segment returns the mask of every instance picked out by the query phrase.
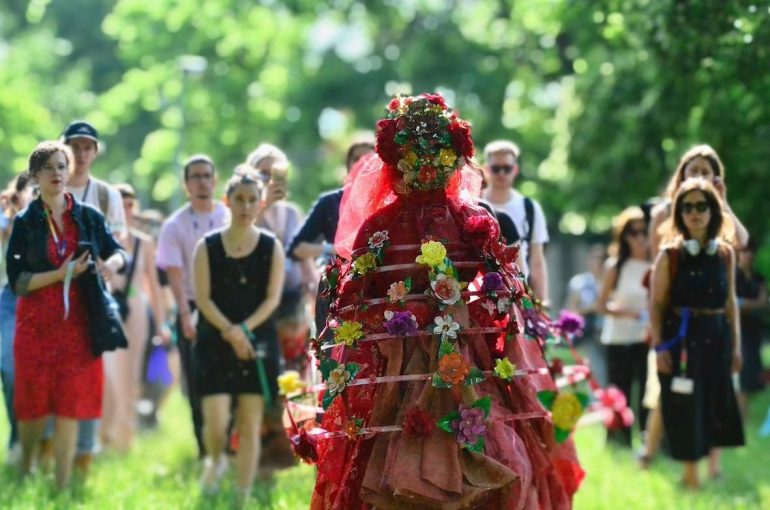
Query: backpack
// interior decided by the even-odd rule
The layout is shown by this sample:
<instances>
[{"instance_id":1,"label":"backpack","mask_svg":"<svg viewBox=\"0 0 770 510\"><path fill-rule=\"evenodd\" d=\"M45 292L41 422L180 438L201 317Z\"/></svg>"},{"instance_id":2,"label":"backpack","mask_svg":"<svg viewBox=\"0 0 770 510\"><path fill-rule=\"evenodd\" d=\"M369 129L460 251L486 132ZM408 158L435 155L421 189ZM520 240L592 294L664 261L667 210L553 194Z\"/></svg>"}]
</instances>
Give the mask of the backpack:
<instances>
[{"instance_id":1,"label":"backpack","mask_svg":"<svg viewBox=\"0 0 770 510\"><path fill-rule=\"evenodd\" d=\"M107 218L109 207L109 195L107 186L103 183L98 181L94 181L96 186L98 196L99 208L103 215Z\"/></svg>"},{"instance_id":2,"label":"backpack","mask_svg":"<svg viewBox=\"0 0 770 510\"><path fill-rule=\"evenodd\" d=\"M496 216L501 229L501 233L505 238L508 245L513 244L519 241L524 241L529 245L532 239L534 224L534 204L531 198L525 197L524 202L527 230L524 236L522 236L511 217L503 211L496 211Z\"/></svg>"}]
</instances>

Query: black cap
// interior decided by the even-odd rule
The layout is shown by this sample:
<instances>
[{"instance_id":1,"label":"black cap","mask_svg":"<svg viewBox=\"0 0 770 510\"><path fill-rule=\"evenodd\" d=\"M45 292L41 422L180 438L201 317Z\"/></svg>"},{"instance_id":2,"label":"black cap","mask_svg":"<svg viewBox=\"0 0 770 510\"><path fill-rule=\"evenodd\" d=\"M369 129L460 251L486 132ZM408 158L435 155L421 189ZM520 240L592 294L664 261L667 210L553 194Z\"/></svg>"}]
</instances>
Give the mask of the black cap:
<instances>
[{"instance_id":1,"label":"black cap","mask_svg":"<svg viewBox=\"0 0 770 510\"><path fill-rule=\"evenodd\" d=\"M86 121L78 120L70 123L64 131L62 136L65 143L75 138L88 138L98 143L99 139L97 130L92 125Z\"/></svg>"}]
</instances>

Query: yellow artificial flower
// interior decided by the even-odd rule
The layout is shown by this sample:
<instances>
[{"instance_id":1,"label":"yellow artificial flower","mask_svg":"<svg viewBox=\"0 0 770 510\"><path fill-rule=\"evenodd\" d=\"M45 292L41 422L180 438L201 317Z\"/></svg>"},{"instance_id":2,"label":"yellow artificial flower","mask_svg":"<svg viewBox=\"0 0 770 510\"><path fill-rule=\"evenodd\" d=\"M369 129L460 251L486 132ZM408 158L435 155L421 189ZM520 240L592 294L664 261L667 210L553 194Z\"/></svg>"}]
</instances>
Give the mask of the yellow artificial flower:
<instances>
[{"instance_id":1,"label":"yellow artificial flower","mask_svg":"<svg viewBox=\"0 0 770 510\"><path fill-rule=\"evenodd\" d=\"M551 411L553 424L557 427L563 430L569 431L573 430L583 412L581 403L577 397L572 393L560 392L553 403Z\"/></svg>"},{"instance_id":2,"label":"yellow artificial flower","mask_svg":"<svg viewBox=\"0 0 770 510\"><path fill-rule=\"evenodd\" d=\"M442 265L446 256L447 252L445 247L440 242L434 241L429 241L421 245L421 254L416 259L416 263L427 265L432 267Z\"/></svg>"},{"instance_id":3,"label":"yellow artificial flower","mask_svg":"<svg viewBox=\"0 0 770 510\"><path fill-rule=\"evenodd\" d=\"M515 372L516 368L514 364L510 362L506 357L502 359L495 359L495 365L494 372L499 378L507 380L511 380Z\"/></svg>"},{"instance_id":4,"label":"yellow artificial flower","mask_svg":"<svg viewBox=\"0 0 770 510\"><path fill-rule=\"evenodd\" d=\"M337 328L334 334L335 343L340 344L344 344L348 346L353 346L358 339L364 336L363 328L361 323L357 321L345 321Z\"/></svg>"},{"instance_id":5,"label":"yellow artificial flower","mask_svg":"<svg viewBox=\"0 0 770 510\"><path fill-rule=\"evenodd\" d=\"M363 255L357 257L353 263L353 268L354 272L360 275L366 274L377 267L377 261L375 256L372 252L368 252Z\"/></svg>"},{"instance_id":6,"label":"yellow artificial flower","mask_svg":"<svg viewBox=\"0 0 770 510\"><path fill-rule=\"evenodd\" d=\"M454 164L457 158L455 152L451 149L441 149L438 158L440 162L443 166L450 166Z\"/></svg>"},{"instance_id":7,"label":"yellow artificial flower","mask_svg":"<svg viewBox=\"0 0 770 510\"><path fill-rule=\"evenodd\" d=\"M306 387L306 382L300 379L300 375L297 371L291 370L283 373L284 374L279 375L277 379L279 388L279 394L286 396L299 392Z\"/></svg>"},{"instance_id":8,"label":"yellow artificial flower","mask_svg":"<svg viewBox=\"0 0 770 510\"><path fill-rule=\"evenodd\" d=\"M411 150L409 150L405 155L403 159L403 160L411 166L414 166L418 159L418 157L416 153Z\"/></svg>"}]
</instances>

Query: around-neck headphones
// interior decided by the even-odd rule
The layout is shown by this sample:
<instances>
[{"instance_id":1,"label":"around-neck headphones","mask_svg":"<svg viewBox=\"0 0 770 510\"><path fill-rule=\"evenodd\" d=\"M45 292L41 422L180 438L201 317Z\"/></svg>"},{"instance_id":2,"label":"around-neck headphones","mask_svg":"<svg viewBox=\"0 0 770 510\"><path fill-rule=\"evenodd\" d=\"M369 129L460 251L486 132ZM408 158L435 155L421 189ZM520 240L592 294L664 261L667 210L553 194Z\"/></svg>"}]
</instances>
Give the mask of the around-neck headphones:
<instances>
[{"instance_id":1,"label":"around-neck headphones","mask_svg":"<svg viewBox=\"0 0 770 510\"><path fill-rule=\"evenodd\" d=\"M700 242L695 239L688 239L683 241L683 245L685 249L689 254L693 256L697 256L701 252L702 248ZM714 255L717 251L718 247L718 243L715 239L711 239L706 243L705 248L705 253L708 255Z\"/></svg>"}]
</instances>

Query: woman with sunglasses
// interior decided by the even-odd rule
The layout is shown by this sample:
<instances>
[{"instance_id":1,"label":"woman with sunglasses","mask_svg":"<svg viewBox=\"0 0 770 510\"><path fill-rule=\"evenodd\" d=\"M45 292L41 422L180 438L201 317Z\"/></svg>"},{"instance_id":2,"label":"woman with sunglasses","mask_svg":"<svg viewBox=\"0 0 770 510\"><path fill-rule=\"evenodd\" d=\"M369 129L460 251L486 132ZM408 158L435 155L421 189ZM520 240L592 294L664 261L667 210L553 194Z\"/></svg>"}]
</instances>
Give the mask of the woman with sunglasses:
<instances>
[{"instance_id":1,"label":"woman with sunglasses","mask_svg":"<svg viewBox=\"0 0 770 510\"><path fill-rule=\"evenodd\" d=\"M643 211L638 207L629 207L615 218L614 238L610 250L611 255L598 302L599 310L606 316L600 340L606 347L609 384L617 386L630 401L633 385L638 385L639 400L634 409L642 430L647 414L641 403L647 377L647 359L648 347L645 341L648 324L647 293L642 283L645 274L650 266L646 224ZM627 447L631 447L631 428L608 430L608 440Z\"/></svg>"},{"instance_id":2,"label":"woman with sunglasses","mask_svg":"<svg viewBox=\"0 0 770 510\"><path fill-rule=\"evenodd\" d=\"M735 290L735 254L730 244L732 225L726 216L718 192L710 181L697 177L686 181L679 187L673 201L673 218L664 234L667 242L656 259L652 278L651 333L661 387L661 407L665 432L668 438L672 457L684 463L683 485L693 489L699 486L697 460L709 456L709 477L714 480L721 475L719 447L743 446L744 440L741 420L731 375L741 368L740 321Z\"/></svg>"}]
</instances>

